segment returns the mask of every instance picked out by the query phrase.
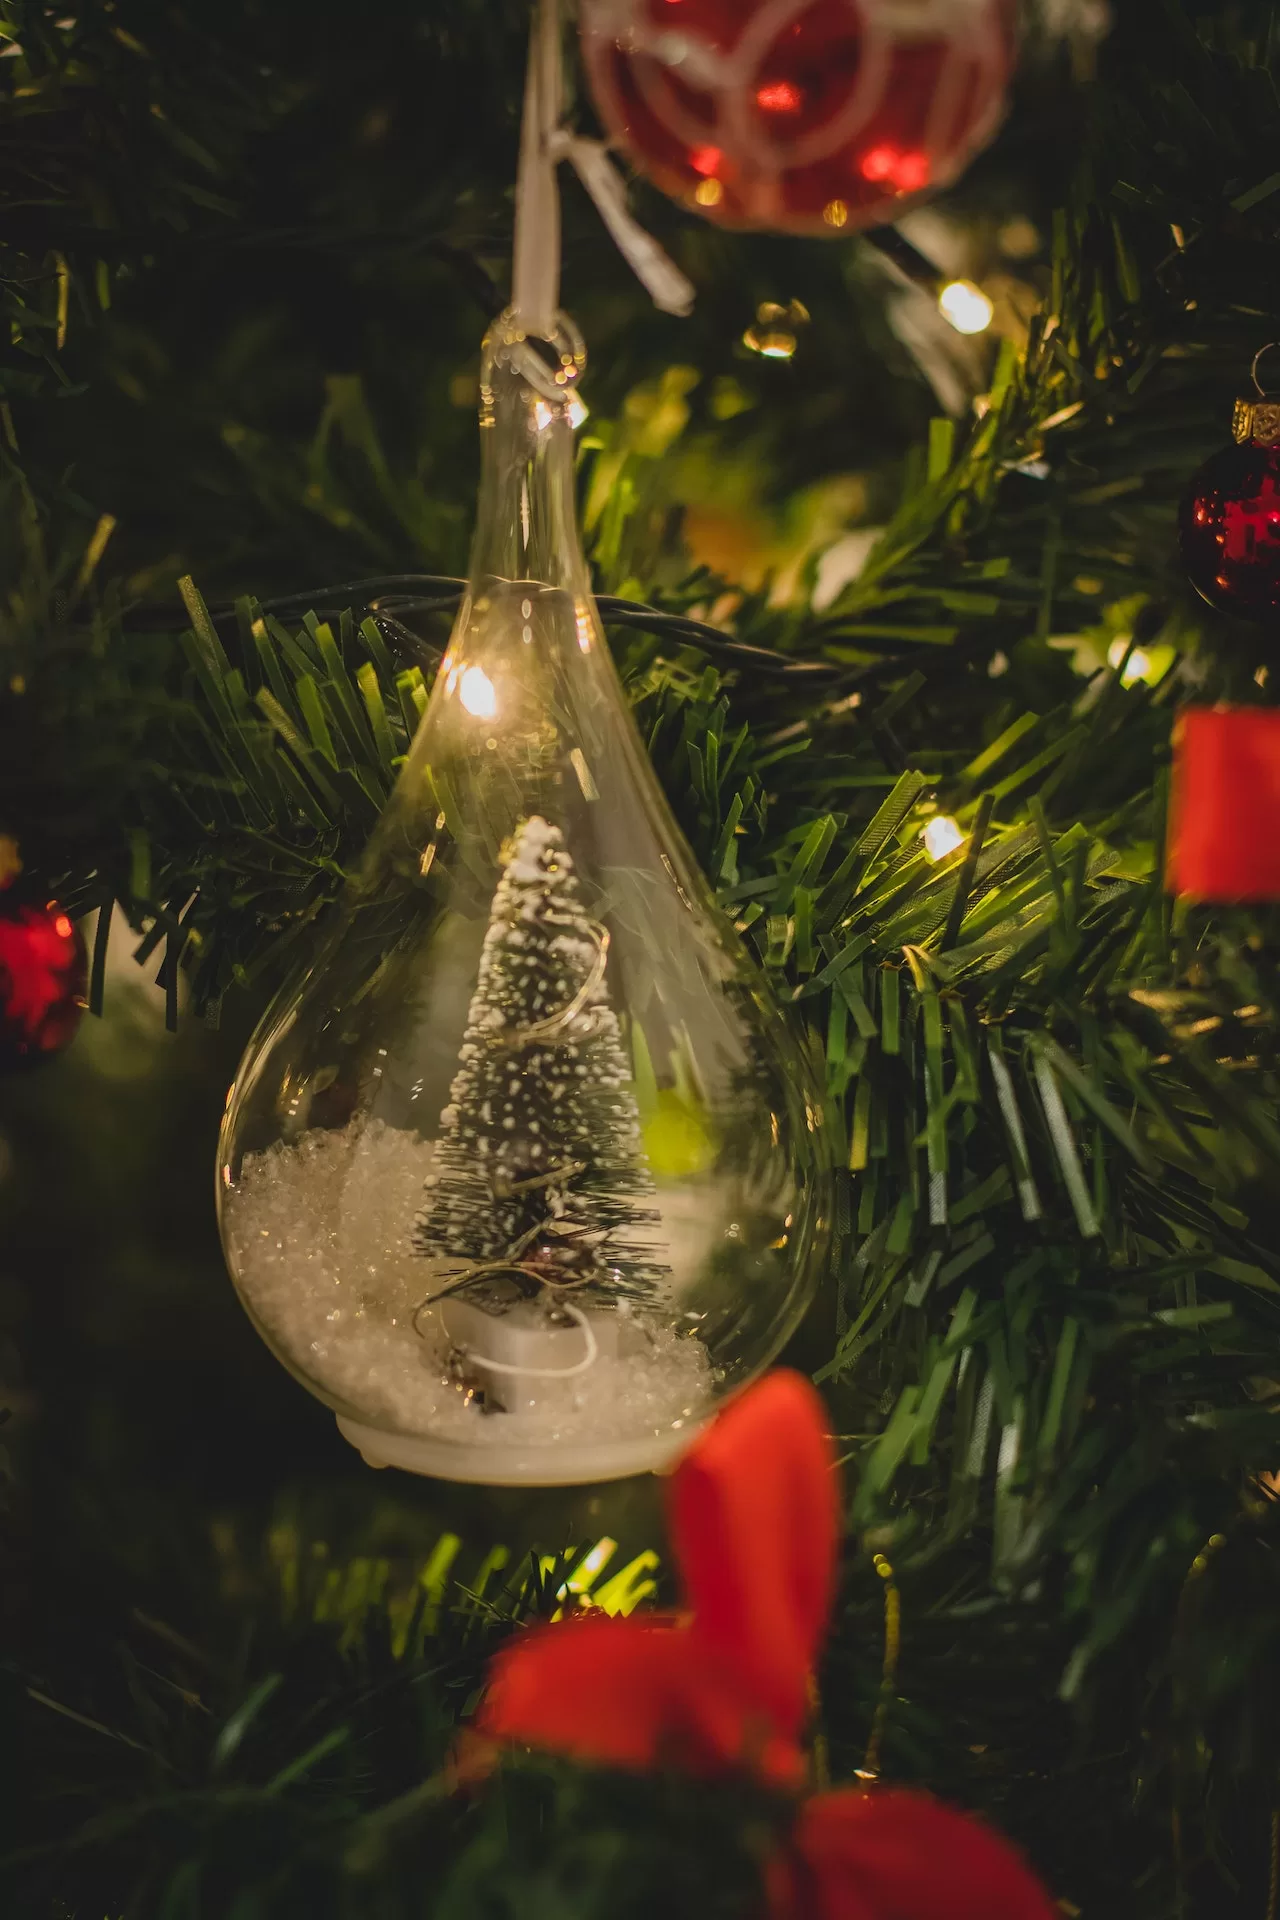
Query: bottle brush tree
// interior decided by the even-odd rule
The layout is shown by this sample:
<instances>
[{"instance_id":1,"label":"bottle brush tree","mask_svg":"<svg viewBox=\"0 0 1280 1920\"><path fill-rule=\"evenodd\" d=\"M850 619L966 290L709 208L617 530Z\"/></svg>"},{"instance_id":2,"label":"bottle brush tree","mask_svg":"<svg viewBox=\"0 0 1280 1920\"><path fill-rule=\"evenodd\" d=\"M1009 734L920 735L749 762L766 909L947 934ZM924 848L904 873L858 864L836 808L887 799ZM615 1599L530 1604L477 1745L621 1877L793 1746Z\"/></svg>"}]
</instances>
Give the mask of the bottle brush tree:
<instances>
[{"instance_id":1,"label":"bottle brush tree","mask_svg":"<svg viewBox=\"0 0 1280 1920\"><path fill-rule=\"evenodd\" d=\"M590 919L560 830L537 815L521 822L509 843L493 903L467 1025L417 1236L420 1248L461 1268L453 1284L499 1298L512 1287L572 1286L596 1296L637 1300L652 1294L666 1271L650 1243L658 1218L627 1053L605 981L607 934Z\"/></svg>"}]
</instances>

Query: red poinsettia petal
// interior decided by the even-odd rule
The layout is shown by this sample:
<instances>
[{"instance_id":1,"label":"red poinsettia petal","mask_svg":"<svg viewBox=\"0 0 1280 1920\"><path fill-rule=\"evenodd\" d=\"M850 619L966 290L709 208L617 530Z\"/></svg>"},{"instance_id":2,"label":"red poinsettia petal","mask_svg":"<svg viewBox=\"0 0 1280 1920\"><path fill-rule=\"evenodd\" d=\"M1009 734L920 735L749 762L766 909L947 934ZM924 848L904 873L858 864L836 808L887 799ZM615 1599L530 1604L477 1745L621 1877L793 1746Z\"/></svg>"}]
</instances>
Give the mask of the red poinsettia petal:
<instances>
[{"instance_id":1,"label":"red poinsettia petal","mask_svg":"<svg viewBox=\"0 0 1280 1920\"><path fill-rule=\"evenodd\" d=\"M692 1629L707 1671L716 1670L785 1741L795 1741L806 1716L809 1679L830 1608L837 1535L837 1485L824 1405L813 1387L798 1373L779 1370L734 1400L695 1444L675 1473L669 1503L674 1543L694 1618Z\"/></svg>"},{"instance_id":2,"label":"red poinsettia petal","mask_svg":"<svg viewBox=\"0 0 1280 1920\"><path fill-rule=\"evenodd\" d=\"M800 1374L777 1373L745 1392L700 1436L673 1476L669 1500L673 1544L694 1613L688 1625L592 1618L522 1634L494 1663L476 1731L495 1741L520 1742L589 1761L638 1766L669 1764L700 1772L745 1768L783 1787L800 1785L805 1765L798 1738L806 1714L809 1676L830 1603L836 1535L836 1487L822 1401Z\"/></svg>"},{"instance_id":3,"label":"red poinsettia petal","mask_svg":"<svg viewBox=\"0 0 1280 1920\"><path fill-rule=\"evenodd\" d=\"M492 1739L534 1746L584 1760L641 1767L655 1764L685 1718L684 1694L688 1683L688 1630L652 1620L620 1620L602 1616L531 1629L519 1635L491 1664L488 1685L475 1723L478 1731Z\"/></svg>"},{"instance_id":4,"label":"red poinsettia petal","mask_svg":"<svg viewBox=\"0 0 1280 1920\"><path fill-rule=\"evenodd\" d=\"M891 1790L837 1792L817 1797L802 1806L794 1828L790 1856L778 1864L771 1878L770 1920L940 1920L1053 1920L1057 1910L1049 1895L1010 1844L979 1821L919 1793Z\"/></svg>"},{"instance_id":5,"label":"red poinsettia petal","mask_svg":"<svg viewBox=\"0 0 1280 1920\"><path fill-rule=\"evenodd\" d=\"M474 1726L482 1741L532 1746L589 1763L645 1768L665 1765L704 1775L742 1767L789 1788L801 1784L804 1758L793 1740L778 1737L761 1711L721 1667L707 1665L688 1626L659 1621L599 1618L552 1625L523 1633L491 1663L489 1683Z\"/></svg>"}]
</instances>

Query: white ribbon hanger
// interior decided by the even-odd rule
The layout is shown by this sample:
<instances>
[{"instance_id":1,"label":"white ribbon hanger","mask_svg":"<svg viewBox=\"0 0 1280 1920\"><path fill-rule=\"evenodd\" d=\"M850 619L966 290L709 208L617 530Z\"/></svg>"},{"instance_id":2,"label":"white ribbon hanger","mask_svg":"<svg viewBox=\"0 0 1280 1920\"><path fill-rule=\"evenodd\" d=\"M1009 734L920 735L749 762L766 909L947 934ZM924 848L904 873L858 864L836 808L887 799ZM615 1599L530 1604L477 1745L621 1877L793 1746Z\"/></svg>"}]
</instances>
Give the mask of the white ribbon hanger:
<instances>
[{"instance_id":1,"label":"white ribbon hanger","mask_svg":"<svg viewBox=\"0 0 1280 1920\"><path fill-rule=\"evenodd\" d=\"M545 337L553 332L558 308L561 246L560 209L556 172L560 159L569 159L624 257L659 309L682 317L691 311L696 293L692 283L634 218L627 204L625 182L610 158L605 143L584 138L563 125L563 67L558 0L539 0L534 16L524 103L516 200L512 308L529 332Z\"/></svg>"}]
</instances>

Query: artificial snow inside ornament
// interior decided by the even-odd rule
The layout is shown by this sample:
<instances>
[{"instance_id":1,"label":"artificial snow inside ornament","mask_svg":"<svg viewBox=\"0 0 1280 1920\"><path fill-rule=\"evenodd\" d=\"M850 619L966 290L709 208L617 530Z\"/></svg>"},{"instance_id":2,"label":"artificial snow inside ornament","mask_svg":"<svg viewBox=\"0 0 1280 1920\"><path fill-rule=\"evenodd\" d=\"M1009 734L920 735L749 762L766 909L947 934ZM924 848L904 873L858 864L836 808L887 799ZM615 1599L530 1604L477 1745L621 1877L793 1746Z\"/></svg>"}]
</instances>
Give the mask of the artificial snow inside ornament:
<instances>
[{"instance_id":1,"label":"artificial snow inside ornament","mask_svg":"<svg viewBox=\"0 0 1280 1920\"><path fill-rule=\"evenodd\" d=\"M1232 424L1236 443L1211 457L1195 476L1180 511L1180 533L1183 561L1189 580L1202 597L1220 611L1248 618L1268 619L1280 611L1280 402L1267 396L1258 378L1258 366L1266 347L1255 357L1252 374L1258 398L1237 400Z\"/></svg>"},{"instance_id":2,"label":"artificial snow inside ornament","mask_svg":"<svg viewBox=\"0 0 1280 1920\"><path fill-rule=\"evenodd\" d=\"M831 1206L820 1092L756 971L699 875L645 757L602 633L576 531L570 407L585 355L564 317L546 339L505 315L486 340L480 392L484 469L470 584L402 776L329 938L302 983L270 1010L250 1045L230 1098L219 1153L220 1220L229 1263L247 1309L282 1361L329 1406L368 1460L457 1479L501 1483L583 1483L662 1465L721 1399L764 1367L796 1326L821 1271ZM681 1152L671 1151L672 1112L681 1114Z\"/></svg>"},{"instance_id":3,"label":"artificial snow inside ornament","mask_svg":"<svg viewBox=\"0 0 1280 1920\"><path fill-rule=\"evenodd\" d=\"M85 1003L86 957L81 932L56 901L21 878L22 867L14 840L0 834L0 1072L29 1067L60 1053L76 1034Z\"/></svg>"},{"instance_id":4,"label":"artificial snow inside ornament","mask_svg":"<svg viewBox=\"0 0 1280 1920\"><path fill-rule=\"evenodd\" d=\"M953 182L1003 119L1015 47L1013 0L582 0L583 46L595 102L609 132L663 191L713 220L729 226L832 235L895 219L918 196Z\"/></svg>"}]
</instances>

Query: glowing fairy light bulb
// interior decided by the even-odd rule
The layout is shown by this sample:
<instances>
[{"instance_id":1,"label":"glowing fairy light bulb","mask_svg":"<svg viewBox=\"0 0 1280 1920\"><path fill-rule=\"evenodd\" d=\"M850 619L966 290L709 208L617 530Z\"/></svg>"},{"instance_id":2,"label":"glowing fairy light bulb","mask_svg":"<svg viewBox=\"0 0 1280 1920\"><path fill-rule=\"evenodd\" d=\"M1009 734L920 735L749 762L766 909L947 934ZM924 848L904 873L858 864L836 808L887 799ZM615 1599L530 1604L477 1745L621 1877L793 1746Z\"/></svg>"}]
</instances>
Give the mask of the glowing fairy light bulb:
<instances>
[{"instance_id":1,"label":"glowing fairy light bulb","mask_svg":"<svg viewBox=\"0 0 1280 1920\"><path fill-rule=\"evenodd\" d=\"M1120 674L1121 684L1127 687L1139 682L1148 682L1152 677L1152 659L1142 648L1135 647L1125 661L1125 656L1129 646L1128 636L1121 636L1113 641L1108 651L1108 663L1113 669L1123 667Z\"/></svg>"},{"instance_id":2,"label":"glowing fairy light bulb","mask_svg":"<svg viewBox=\"0 0 1280 1920\"><path fill-rule=\"evenodd\" d=\"M773 301L762 302L756 312L756 323L743 335L744 345L767 358L788 360L794 355L797 345L796 328L809 322L810 316L804 304L792 298L785 306Z\"/></svg>"},{"instance_id":3,"label":"glowing fairy light bulb","mask_svg":"<svg viewBox=\"0 0 1280 1920\"><path fill-rule=\"evenodd\" d=\"M758 87L755 97L757 105L765 111L775 113L795 113L803 106L803 96L799 88L787 81L777 81Z\"/></svg>"},{"instance_id":4,"label":"glowing fairy light bulb","mask_svg":"<svg viewBox=\"0 0 1280 1920\"><path fill-rule=\"evenodd\" d=\"M953 817L940 815L930 820L923 831L922 837L926 853L931 861L938 862L962 845L965 837L958 823Z\"/></svg>"},{"instance_id":5,"label":"glowing fairy light bulb","mask_svg":"<svg viewBox=\"0 0 1280 1920\"><path fill-rule=\"evenodd\" d=\"M479 666L470 666L461 674L459 693L462 704L469 713L478 718L491 719L496 716L498 705L496 691L487 674Z\"/></svg>"},{"instance_id":6,"label":"glowing fairy light bulb","mask_svg":"<svg viewBox=\"0 0 1280 1920\"><path fill-rule=\"evenodd\" d=\"M575 431L583 425L589 416L589 410L575 393L568 400L566 411L571 428ZM544 399L535 399L533 411L537 427L540 432L546 432L552 425L557 413Z\"/></svg>"},{"instance_id":7,"label":"glowing fairy light bulb","mask_svg":"<svg viewBox=\"0 0 1280 1920\"><path fill-rule=\"evenodd\" d=\"M797 344L795 336L789 332L776 330L764 332L752 327L743 336L745 346L767 358L787 360L793 357Z\"/></svg>"},{"instance_id":8,"label":"glowing fairy light bulb","mask_svg":"<svg viewBox=\"0 0 1280 1920\"><path fill-rule=\"evenodd\" d=\"M947 284L940 293L938 303L940 311L955 330L966 335L974 335L989 329L994 315L993 301L977 286L969 280L956 280Z\"/></svg>"}]
</instances>

